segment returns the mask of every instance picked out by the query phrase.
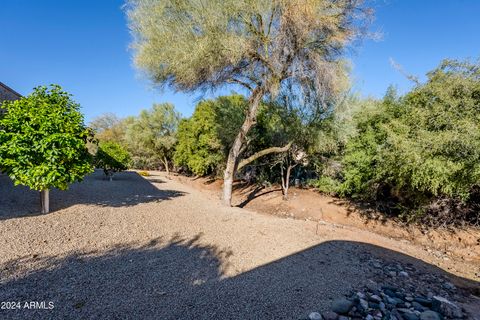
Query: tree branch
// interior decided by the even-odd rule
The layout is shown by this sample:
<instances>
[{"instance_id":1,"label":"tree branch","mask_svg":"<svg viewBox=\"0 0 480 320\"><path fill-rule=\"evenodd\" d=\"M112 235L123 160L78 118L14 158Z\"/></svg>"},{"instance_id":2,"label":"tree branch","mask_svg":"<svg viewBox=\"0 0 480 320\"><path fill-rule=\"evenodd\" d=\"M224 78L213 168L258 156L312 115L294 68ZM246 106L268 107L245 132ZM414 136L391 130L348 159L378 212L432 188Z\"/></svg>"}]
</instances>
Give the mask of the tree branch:
<instances>
[{"instance_id":1,"label":"tree branch","mask_svg":"<svg viewBox=\"0 0 480 320\"><path fill-rule=\"evenodd\" d=\"M235 83L239 84L249 90L252 91L254 90L252 86L251 86L247 83L243 81L233 78L231 79L229 79L228 82Z\"/></svg>"},{"instance_id":2,"label":"tree branch","mask_svg":"<svg viewBox=\"0 0 480 320\"><path fill-rule=\"evenodd\" d=\"M271 147L258 152L247 158L240 161L239 166L238 164L237 170L239 170L250 163L259 158L266 155L273 153L280 153L288 151L291 147L293 142L289 142L288 144L282 147Z\"/></svg>"}]
</instances>

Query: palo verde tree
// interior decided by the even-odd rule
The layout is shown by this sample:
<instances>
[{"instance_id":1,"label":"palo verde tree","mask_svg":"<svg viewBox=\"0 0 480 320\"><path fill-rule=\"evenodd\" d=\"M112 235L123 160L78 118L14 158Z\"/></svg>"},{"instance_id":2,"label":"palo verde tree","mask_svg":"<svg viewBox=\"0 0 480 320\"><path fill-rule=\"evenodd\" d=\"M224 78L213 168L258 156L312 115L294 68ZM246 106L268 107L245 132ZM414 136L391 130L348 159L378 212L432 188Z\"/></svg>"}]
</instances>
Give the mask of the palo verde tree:
<instances>
[{"instance_id":1,"label":"palo verde tree","mask_svg":"<svg viewBox=\"0 0 480 320\"><path fill-rule=\"evenodd\" d=\"M143 110L140 114L128 127L125 134L125 138L127 147L132 153L134 162L137 164L142 163L148 167L157 167L161 162L169 175L169 164L172 160L174 149L176 142L176 133L180 120L180 116L172 104L166 103L161 104L154 104L151 110Z\"/></svg>"},{"instance_id":2,"label":"palo verde tree","mask_svg":"<svg viewBox=\"0 0 480 320\"><path fill-rule=\"evenodd\" d=\"M90 154L88 152L86 145L93 133L84 125L83 116L79 110L80 106L71 99L71 95L65 92L57 85L53 85L48 88L43 86L35 88L33 93L16 101L5 101L2 106L6 111L5 116L0 119L0 167L2 171L6 172L16 185L24 185L33 190L41 191L42 213L49 213L49 188L57 188L63 190L67 189L69 184L81 180L87 174L93 171Z\"/></svg>"},{"instance_id":3,"label":"palo verde tree","mask_svg":"<svg viewBox=\"0 0 480 320\"><path fill-rule=\"evenodd\" d=\"M115 114L111 113L106 113L99 116L94 119L89 123L89 127L93 130L95 134L95 138L100 141L106 141L115 142L125 146L125 134L126 130L130 124L134 122L134 117L130 116L126 118L118 118Z\"/></svg>"},{"instance_id":4,"label":"palo verde tree","mask_svg":"<svg viewBox=\"0 0 480 320\"><path fill-rule=\"evenodd\" d=\"M188 0L183 1L169 0L130 0L128 8L130 27L134 36L135 62L157 84L171 87L176 90L189 92L219 88L229 83L242 86L249 91L248 104L245 119L230 149L224 173L224 201L226 205L231 205L232 185L235 173L245 147L247 134L256 123L258 110L262 100L274 96L281 90L295 90L297 94L301 92L306 100L315 101L335 93L338 79L345 74L340 60L342 52L346 45L360 34L370 12L360 0L219 0L204 1Z\"/></svg>"}]
</instances>

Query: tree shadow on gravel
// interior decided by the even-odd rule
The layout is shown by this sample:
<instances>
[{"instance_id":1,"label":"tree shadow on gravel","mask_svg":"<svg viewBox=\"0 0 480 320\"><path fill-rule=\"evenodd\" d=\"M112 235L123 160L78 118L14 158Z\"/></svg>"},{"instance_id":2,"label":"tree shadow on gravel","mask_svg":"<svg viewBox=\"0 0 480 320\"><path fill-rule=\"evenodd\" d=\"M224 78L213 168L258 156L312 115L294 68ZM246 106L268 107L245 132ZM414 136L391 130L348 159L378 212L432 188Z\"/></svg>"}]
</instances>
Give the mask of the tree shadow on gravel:
<instances>
[{"instance_id":1,"label":"tree shadow on gravel","mask_svg":"<svg viewBox=\"0 0 480 320\"><path fill-rule=\"evenodd\" d=\"M121 246L106 252L94 252L63 257L26 257L1 265L0 301L34 301L54 302L54 310L0 310L0 319L243 319L305 319L311 311L323 311L328 309L332 300L338 298L375 280L381 285L382 278L371 265L372 261L381 261L384 265L400 263L409 269L411 280L422 290L443 294L439 280L446 277L455 283L479 289L479 282L458 278L422 261L403 254L369 244L343 241L332 241L323 243L232 277L225 277L226 271L234 267L227 262L229 257L235 257L235 252L203 244L200 236L189 240L176 238L165 241L157 239L145 245ZM429 275L434 280L428 285L415 280L422 275ZM468 293L460 290L455 298L464 299ZM402 279L396 279L394 284L402 287Z\"/></svg>"},{"instance_id":2,"label":"tree shadow on gravel","mask_svg":"<svg viewBox=\"0 0 480 320\"><path fill-rule=\"evenodd\" d=\"M94 173L86 177L82 182L72 184L69 189L64 191L52 189L50 193L50 211L52 212L66 208L74 205L81 204L105 207L123 207L134 206L142 203L159 202L168 200L185 195L184 192L173 190L164 190L156 188L153 184L135 172L126 171L115 174L113 181L106 180L101 170L96 170ZM5 175L0 175L0 221L18 217L40 215L40 200L39 193L23 186L14 186L11 180ZM159 181L151 181L155 183L162 183Z\"/></svg>"}]
</instances>

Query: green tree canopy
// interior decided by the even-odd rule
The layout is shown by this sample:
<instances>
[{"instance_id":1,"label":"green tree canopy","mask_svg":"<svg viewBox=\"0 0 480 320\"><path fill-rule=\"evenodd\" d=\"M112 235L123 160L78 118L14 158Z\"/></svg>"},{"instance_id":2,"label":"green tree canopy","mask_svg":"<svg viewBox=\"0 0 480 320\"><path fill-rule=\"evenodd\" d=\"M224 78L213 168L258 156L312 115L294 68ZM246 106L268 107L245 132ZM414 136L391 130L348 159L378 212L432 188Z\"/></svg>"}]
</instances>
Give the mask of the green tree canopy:
<instances>
[{"instance_id":1,"label":"green tree canopy","mask_svg":"<svg viewBox=\"0 0 480 320\"><path fill-rule=\"evenodd\" d=\"M22 184L34 190L44 191L52 188L67 189L69 184L80 180L93 170L90 156L86 147L87 140L91 137L91 131L84 125L83 116L80 111L80 106L72 100L70 95L62 90L57 84L48 87L36 87L33 93L16 101L5 101L2 106L6 110L6 114L0 120L0 167L2 171L6 172L16 185Z\"/></svg>"},{"instance_id":2,"label":"green tree canopy","mask_svg":"<svg viewBox=\"0 0 480 320\"><path fill-rule=\"evenodd\" d=\"M176 131L181 118L172 104L164 103L162 104L154 104L150 110L142 110L140 114L128 127L125 134L125 138L127 145L133 156L134 165L138 167L157 168L162 163L168 172L176 141Z\"/></svg>"},{"instance_id":3,"label":"green tree canopy","mask_svg":"<svg viewBox=\"0 0 480 320\"><path fill-rule=\"evenodd\" d=\"M102 168L106 176L112 177L113 173L125 170L131 165L131 157L129 152L122 146L116 142L108 141L103 142L101 141L98 146L97 152L95 156L95 164L97 168Z\"/></svg>"},{"instance_id":4,"label":"green tree canopy","mask_svg":"<svg viewBox=\"0 0 480 320\"><path fill-rule=\"evenodd\" d=\"M243 121L247 103L244 97L240 95L232 95L217 98L213 100L205 100L198 103L191 118L182 120L179 126L177 135L178 141L174 157L175 164L179 166L184 166L193 173L197 175L203 175L212 173L217 174L224 168L225 161L236 134Z\"/></svg>"}]
</instances>

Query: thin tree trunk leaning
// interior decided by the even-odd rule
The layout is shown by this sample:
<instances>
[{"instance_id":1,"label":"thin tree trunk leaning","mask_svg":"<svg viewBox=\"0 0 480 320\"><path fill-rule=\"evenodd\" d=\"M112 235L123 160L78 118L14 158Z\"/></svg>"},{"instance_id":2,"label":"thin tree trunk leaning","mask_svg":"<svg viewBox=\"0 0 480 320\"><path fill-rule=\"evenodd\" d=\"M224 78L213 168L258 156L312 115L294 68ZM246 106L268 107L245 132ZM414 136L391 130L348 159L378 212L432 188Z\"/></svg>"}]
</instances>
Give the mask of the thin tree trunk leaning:
<instances>
[{"instance_id":1,"label":"thin tree trunk leaning","mask_svg":"<svg viewBox=\"0 0 480 320\"><path fill-rule=\"evenodd\" d=\"M169 167L167 158L165 156L163 160L163 161L167 175L168 177L170 174Z\"/></svg>"},{"instance_id":2,"label":"thin tree trunk leaning","mask_svg":"<svg viewBox=\"0 0 480 320\"><path fill-rule=\"evenodd\" d=\"M42 190L40 193L41 207L41 212L42 214L49 213L49 191L47 188L46 190Z\"/></svg>"},{"instance_id":3,"label":"thin tree trunk leaning","mask_svg":"<svg viewBox=\"0 0 480 320\"><path fill-rule=\"evenodd\" d=\"M288 196L289 186L291 171L296 165L288 165L285 178L283 175L283 165L281 166L282 180L282 188L283 198L284 200L288 200Z\"/></svg>"},{"instance_id":4,"label":"thin tree trunk leaning","mask_svg":"<svg viewBox=\"0 0 480 320\"><path fill-rule=\"evenodd\" d=\"M271 147L260 151L245 159L241 160L239 164L238 165L237 170L239 170L245 166L259 158L272 153L280 153L287 152L290 148L293 142L289 142L288 144L282 147Z\"/></svg>"},{"instance_id":5,"label":"thin tree trunk leaning","mask_svg":"<svg viewBox=\"0 0 480 320\"><path fill-rule=\"evenodd\" d=\"M232 190L234 177L237 170L238 163L242 148L245 143L247 134L251 128L256 122L257 115L259 106L265 92L264 87L258 87L252 91L249 101L249 105L245 120L230 149L224 174L223 197L223 203L227 206L231 206Z\"/></svg>"}]
</instances>

